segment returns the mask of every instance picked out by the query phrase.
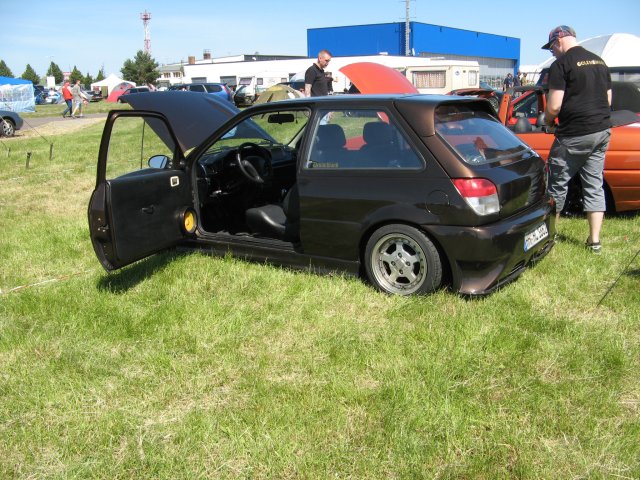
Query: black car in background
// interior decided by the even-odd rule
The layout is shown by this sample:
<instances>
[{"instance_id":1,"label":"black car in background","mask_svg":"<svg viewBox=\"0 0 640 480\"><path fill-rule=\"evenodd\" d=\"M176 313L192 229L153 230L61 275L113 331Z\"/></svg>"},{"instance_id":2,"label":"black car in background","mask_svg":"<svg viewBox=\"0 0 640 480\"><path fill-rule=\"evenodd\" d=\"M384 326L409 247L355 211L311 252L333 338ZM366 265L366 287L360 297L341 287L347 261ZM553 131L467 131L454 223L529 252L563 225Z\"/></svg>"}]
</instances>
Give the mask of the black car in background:
<instances>
[{"instance_id":1,"label":"black car in background","mask_svg":"<svg viewBox=\"0 0 640 480\"><path fill-rule=\"evenodd\" d=\"M230 102L233 102L233 94L226 84L222 83L193 83L189 84L176 84L169 87L169 91L187 91L207 94L215 96Z\"/></svg>"},{"instance_id":2,"label":"black car in background","mask_svg":"<svg viewBox=\"0 0 640 480\"><path fill-rule=\"evenodd\" d=\"M124 91L123 94L118 97L117 102L120 103L128 103L128 97L126 96L130 95L142 93L149 93L150 91L149 87L143 86L139 87L131 87Z\"/></svg>"},{"instance_id":3,"label":"black car in background","mask_svg":"<svg viewBox=\"0 0 640 480\"><path fill-rule=\"evenodd\" d=\"M240 111L226 101L187 92L163 92L130 96L133 110L109 112L99 152L97 180L88 209L91 240L96 254L106 271L114 270L177 244L223 255L229 253L248 259L327 272L338 270L364 276L379 290L400 295L428 293L447 285L464 294L485 294L518 277L530 264L551 250L555 229L554 205L546 193L545 164L536 153L496 120L489 102L472 98L428 95L348 95L306 98L261 104Z\"/></svg>"}]
</instances>

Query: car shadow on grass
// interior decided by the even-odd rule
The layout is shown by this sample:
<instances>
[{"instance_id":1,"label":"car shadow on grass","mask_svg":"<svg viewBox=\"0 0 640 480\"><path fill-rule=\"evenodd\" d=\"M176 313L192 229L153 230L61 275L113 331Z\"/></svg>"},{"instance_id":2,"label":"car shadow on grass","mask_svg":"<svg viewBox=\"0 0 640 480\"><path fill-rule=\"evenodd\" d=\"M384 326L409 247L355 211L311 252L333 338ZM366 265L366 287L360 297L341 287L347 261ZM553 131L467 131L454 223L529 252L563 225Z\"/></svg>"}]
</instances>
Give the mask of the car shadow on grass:
<instances>
[{"instance_id":1,"label":"car shadow on grass","mask_svg":"<svg viewBox=\"0 0 640 480\"><path fill-rule=\"evenodd\" d=\"M187 254L189 252L181 252L175 250L168 252L154 255L102 277L97 281L97 289L117 294L126 292L140 283L144 280L152 276L157 272L163 269L176 258Z\"/></svg>"}]
</instances>

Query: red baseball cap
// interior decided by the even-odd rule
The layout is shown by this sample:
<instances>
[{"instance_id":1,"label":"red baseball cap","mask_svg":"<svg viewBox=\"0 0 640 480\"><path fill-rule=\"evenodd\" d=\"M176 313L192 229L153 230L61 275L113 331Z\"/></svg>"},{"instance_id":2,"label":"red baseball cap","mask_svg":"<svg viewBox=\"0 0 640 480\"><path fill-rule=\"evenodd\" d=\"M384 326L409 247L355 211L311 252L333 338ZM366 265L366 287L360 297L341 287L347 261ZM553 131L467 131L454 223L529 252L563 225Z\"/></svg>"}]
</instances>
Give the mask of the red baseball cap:
<instances>
[{"instance_id":1,"label":"red baseball cap","mask_svg":"<svg viewBox=\"0 0 640 480\"><path fill-rule=\"evenodd\" d=\"M560 25L552 30L549 34L549 39L547 43L541 47L542 49L549 50L551 49L551 46L557 39L569 36L577 37L574 29L568 26L564 25Z\"/></svg>"}]
</instances>

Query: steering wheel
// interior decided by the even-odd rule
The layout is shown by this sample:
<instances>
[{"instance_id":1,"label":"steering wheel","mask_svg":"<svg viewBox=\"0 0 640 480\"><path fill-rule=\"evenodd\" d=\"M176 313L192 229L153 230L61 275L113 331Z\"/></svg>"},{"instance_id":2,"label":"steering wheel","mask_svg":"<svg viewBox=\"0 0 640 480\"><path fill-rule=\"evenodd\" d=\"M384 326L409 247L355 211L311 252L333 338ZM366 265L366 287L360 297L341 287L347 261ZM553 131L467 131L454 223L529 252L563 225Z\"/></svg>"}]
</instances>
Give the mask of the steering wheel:
<instances>
[{"instance_id":1,"label":"steering wheel","mask_svg":"<svg viewBox=\"0 0 640 480\"><path fill-rule=\"evenodd\" d=\"M251 182L258 184L264 184L266 180L270 179L272 175L272 165L270 155L268 151L262 147L252 142L246 142L238 146L236 156L237 162L240 172ZM257 165L263 165L260 173L253 162L256 162Z\"/></svg>"}]
</instances>

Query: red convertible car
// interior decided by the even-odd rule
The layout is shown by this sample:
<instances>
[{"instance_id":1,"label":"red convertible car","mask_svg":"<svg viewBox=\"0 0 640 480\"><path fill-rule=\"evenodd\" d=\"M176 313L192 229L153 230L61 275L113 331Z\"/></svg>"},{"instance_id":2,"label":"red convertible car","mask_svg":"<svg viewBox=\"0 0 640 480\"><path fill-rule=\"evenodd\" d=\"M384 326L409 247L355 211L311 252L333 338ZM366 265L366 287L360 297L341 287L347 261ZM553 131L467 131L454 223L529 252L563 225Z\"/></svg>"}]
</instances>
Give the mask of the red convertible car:
<instances>
[{"instance_id":1,"label":"red convertible car","mask_svg":"<svg viewBox=\"0 0 640 480\"><path fill-rule=\"evenodd\" d=\"M635 109L638 90L632 83L613 82L613 91L612 134L609 148L606 155L604 175L607 209L611 212L620 212L640 209L640 116L635 112L620 109L624 107ZM541 118L546 106L546 90L538 86L516 88L503 96L498 115L501 122L507 126L536 151L542 158L547 159L554 137L544 126ZM566 209L575 210L581 207L579 179L575 178L569 196Z\"/></svg>"}]
</instances>

